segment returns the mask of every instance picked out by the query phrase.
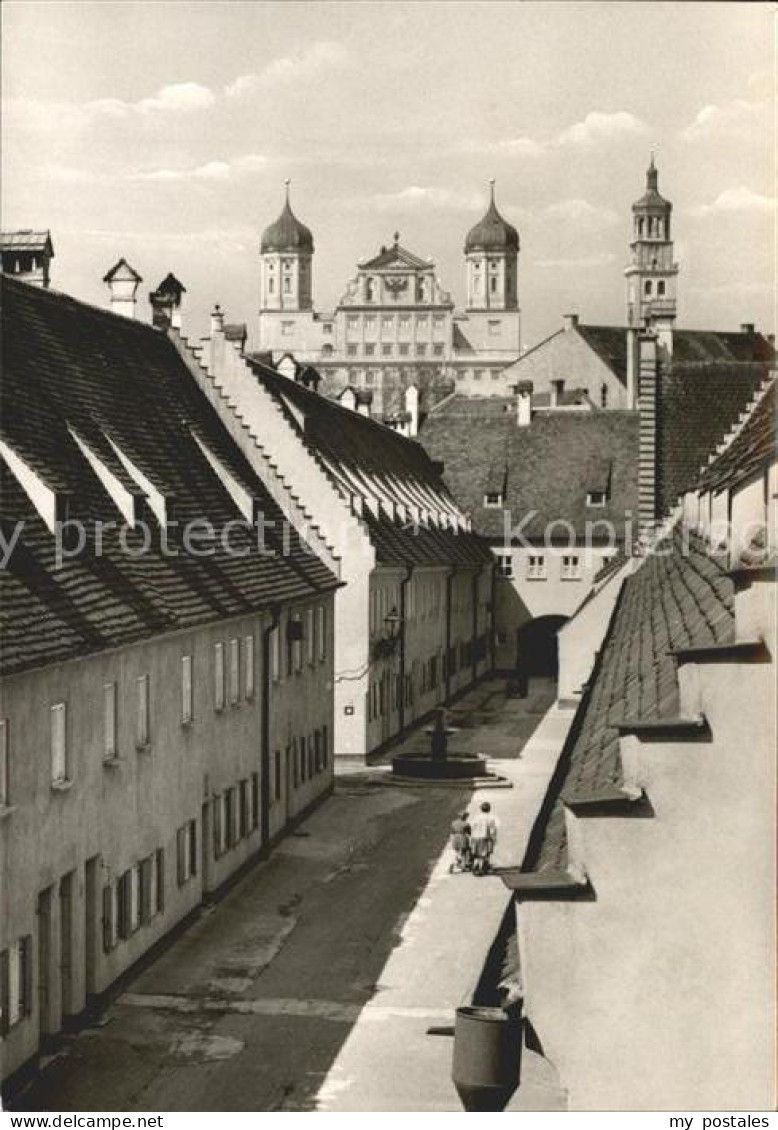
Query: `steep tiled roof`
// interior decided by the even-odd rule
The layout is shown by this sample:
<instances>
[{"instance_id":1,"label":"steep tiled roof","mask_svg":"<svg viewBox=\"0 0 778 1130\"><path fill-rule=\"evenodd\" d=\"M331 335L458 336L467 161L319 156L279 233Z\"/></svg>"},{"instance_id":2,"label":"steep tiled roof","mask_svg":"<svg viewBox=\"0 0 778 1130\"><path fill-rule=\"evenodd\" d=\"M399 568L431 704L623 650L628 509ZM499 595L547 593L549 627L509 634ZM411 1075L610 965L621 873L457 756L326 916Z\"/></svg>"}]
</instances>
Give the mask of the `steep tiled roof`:
<instances>
[{"instance_id":1,"label":"steep tiled roof","mask_svg":"<svg viewBox=\"0 0 778 1130\"><path fill-rule=\"evenodd\" d=\"M484 497L500 468L506 470L504 508L510 511L512 524L517 525L529 511L536 511L536 516L521 527L526 536L539 536L552 521L563 519L571 523L577 533L584 533L586 521L607 520L622 533L626 512L637 508L638 417L635 412L537 412L529 427L518 427L512 398L495 397L473 398L455 396L428 417L418 437L432 458L444 463L444 479L463 510L471 513L475 529L486 537L503 538L503 509L483 508ZM587 508L587 492L602 489L603 475L609 480L609 498L605 507Z\"/></svg>"},{"instance_id":2,"label":"steep tiled roof","mask_svg":"<svg viewBox=\"0 0 778 1130\"><path fill-rule=\"evenodd\" d=\"M674 350L672 365L661 367L657 421L657 482L660 513L669 513L679 497L696 479L709 454L725 438L768 375L771 360L755 363L736 361L709 362L704 364L683 362ZM727 335L744 339L750 335Z\"/></svg>"},{"instance_id":3,"label":"steep tiled roof","mask_svg":"<svg viewBox=\"0 0 778 1130\"><path fill-rule=\"evenodd\" d=\"M776 423L778 419L778 384L774 379L749 417L727 448L704 470L697 485L699 489L717 491L737 484L751 477L776 458Z\"/></svg>"},{"instance_id":4,"label":"steep tiled roof","mask_svg":"<svg viewBox=\"0 0 778 1130\"><path fill-rule=\"evenodd\" d=\"M291 425L300 428L302 437L310 450L321 459L326 469L343 469L355 482L377 476L383 488L400 504L407 503L407 494L396 491L394 484L398 480L414 494L416 486L421 486L451 505L454 505L439 470L421 445L368 417L352 411L249 358L253 372L284 409ZM382 513L381 518L365 518L380 561L421 563L422 556L426 563L456 561L484 562L491 559L489 550L478 537L465 531L440 530L415 527L410 531L399 522ZM418 497L419 507L430 506Z\"/></svg>"},{"instance_id":5,"label":"steep tiled roof","mask_svg":"<svg viewBox=\"0 0 778 1130\"><path fill-rule=\"evenodd\" d=\"M731 642L734 638L733 583L696 540L687 534L686 547L680 530L648 556L634 574L626 579L595 671L560 762L561 769L535 828L525 865L526 870L565 870L566 860L563 802L590 799L617 787L622 780L618 732L614 723L627 720L653 720L676 717L680 707L675 661L669 651L673 649Z\"/></svg>"},{"instance_id":6,"label":"steep tiled roof","mask_svg":"<svg viewBox=\"0 0 778 1130\"><path fill-rule=\"evenodd\" d=\"M705 331L676 329L673 335L673 365L730 363L735 362L770 362L774 356L774 348L761 333ZM626 385L627 373L627 331L624 327L590 325L579 323L576 330L611 369L621 382Z\"/></svg>"},{"instance_id":7,"label":"steep tiled roof","mask_svg":"<svg viewBox=\"0 0 778 1130\"><path fill-rule=\"evenodd\" d=\"M0 233L0 251L21 251L31 252L48 250L49 254L53 254L52 242L49 231L34 231L26 229Z\"/></svg>"},{"instance_id":8,"label":"steep tiled roof","mask_svg":"<svg viewBox=\"0 0 778 1130\"><path fill-rule=\"evenodd\" d=\"M5 527L24 522L23 534L2 575L2 671L6 673L127 643L162 632L243 614L275 602L298 599L336 586L334 575L293 536L288 556L279 551L283 515L234 444L165 335L149 326L79 303L71 298L5 278L1 284L4 350L2 436L12 453L26 462L48 487L68 497L70 518L81 520L90 532L97 521L117 524L105 530L100 556L91 548L55 569L54 539L12 471L2 463L2 513ZM169 527L173 555L162 553L159 528L152 522L152 550L132 557L121 546L117 526L124 526L122 515L87 460L73 433L79 436L129 492L142 493L115 453L114 443L169 502L177 528ZM255 552L256 539L237 527L231 530L230 545L245 557L226 552L218 539L212 556L193 555L180 540L183 527L192 520L208 520L218 536L227 522L243 518L194 436L215 455L271 523L266 544L278 551L272 556ZM126 535L131 549L138 547L139 532Z\"/></svg>"}]
</instances>

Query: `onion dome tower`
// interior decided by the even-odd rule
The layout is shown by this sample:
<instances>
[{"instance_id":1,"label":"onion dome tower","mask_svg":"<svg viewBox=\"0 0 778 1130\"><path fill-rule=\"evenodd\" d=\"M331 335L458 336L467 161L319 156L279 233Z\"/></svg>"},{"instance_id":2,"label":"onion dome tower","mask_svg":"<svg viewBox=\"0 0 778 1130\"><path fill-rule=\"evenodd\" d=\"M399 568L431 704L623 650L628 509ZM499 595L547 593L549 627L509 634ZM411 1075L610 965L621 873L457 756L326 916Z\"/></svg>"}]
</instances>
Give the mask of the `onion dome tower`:
<instances>
[{"instance_id":1,"label":"onion dome tower","mask_svg":"<svg viewBox=\"0 0 778 1130\"><path fill-rule=\"evenodd\" d=\"M298 219L292 210L290 200L290 180L285 181L286 190L284 207L278 219L265 230L262 236L260 249L262 265L261 309L271 311L302 311L312 309L312 258L314 250L313 236L309 228Z\"/></svg>"},{"instance_id":2,"label":"onion dome tower","mask_svg":"<svg viewBox=\"0 0 778 1130\"><path fill-rule=\"evenodd\" d=\"M467 279L467 311L506 310L518 310L518 258L520 246L519 235L515 227L501 216L495 202L495 182L493 178L490 182L490 203L485 215L468 233L465 244Z\"/></svg>"}]
</instances>

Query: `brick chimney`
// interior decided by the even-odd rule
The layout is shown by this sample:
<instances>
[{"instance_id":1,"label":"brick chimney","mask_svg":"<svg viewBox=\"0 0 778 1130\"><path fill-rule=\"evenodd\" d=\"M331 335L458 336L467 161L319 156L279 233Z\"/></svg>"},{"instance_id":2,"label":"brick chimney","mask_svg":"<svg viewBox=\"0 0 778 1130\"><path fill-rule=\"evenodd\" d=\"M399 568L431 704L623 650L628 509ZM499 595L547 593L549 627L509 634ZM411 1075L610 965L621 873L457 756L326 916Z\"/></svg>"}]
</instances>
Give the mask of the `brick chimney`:
<instances>
[{"instance_id":1,"label":"brick chimney","mask_svg":"<svg viewBox=\"0 0 778 1130\"><path fill-rule=\"evenodd\" d=\"M579 323L579 314L575 313L563 314L563 327L566 333L576 329Z\"/></svg>"},{"instance_id":2,"label":"brick chimney","mask_svg":"<svg viewBox=\"0 0 778 1130\"><path fill-rule=\"evenodd\" d=\"M511 386L511 390L514 394L516 401L516 422L518 427L525 427L531 425L532 415L532 395L534 387L532 381L523 381Z\"/></svg>"},{"instance_id":3,"label":"brick chimney","mask_svg":"<svg viewBox=\"0 0 778 1130\"><path fill-rule=\"evenodd\" d=\"M103 280L109 288L111 308L114 313L133 319L136 313L136 296L139 285L143 281L140 275L129 265L125 259L121 258L105 275Z\"/></svg>"},{"instance_id":4,"label":"brick chimney","mask_svg":"<svg viewBox=\"0 0 778 1130\"><path fill-rule=\"evenodd\" d=\"M173 274L169 273L154 291L149 293L149 299L152 309L152 322L155 327L166 330L171 327L178 329L182 328L181 310L183 293L187 290Z\"/></svg>"},{"instance_id":5,"label":"brick chimney","mask_svg":"<svg viewBox=\"0 0 778 1130\"><path fill-rule=\"evenodd\" d=\"M740 329L741 333L751 335L755 334L755 323L741 323Z\"/></svg>"}]
</instances>

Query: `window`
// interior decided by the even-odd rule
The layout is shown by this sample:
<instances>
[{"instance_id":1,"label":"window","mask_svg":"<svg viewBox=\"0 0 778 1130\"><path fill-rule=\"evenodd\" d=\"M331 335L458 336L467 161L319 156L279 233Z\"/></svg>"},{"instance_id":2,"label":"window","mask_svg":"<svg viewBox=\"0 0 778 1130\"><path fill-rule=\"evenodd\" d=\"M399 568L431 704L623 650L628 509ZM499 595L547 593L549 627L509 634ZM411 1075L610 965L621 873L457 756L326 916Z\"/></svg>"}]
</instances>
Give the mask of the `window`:
<instances>
[{"instance_id":1,"label":"window","mask_svg":"<svg viewBox=\"0 0 778 1130\"><path fill-rule=\"evenodd\" d=\"M600 390L600 402L602 408L607 408L608 404L609 391L607 385L603 383Z\"/></svg>"},{"instance_id":2,"label":"window","mask_svg":"<svg viewBox=\"0 0 778 1130\"><path fill-rule=\"evenodd\" d=\"M393 328L394 323L394 319L392 315L384 315L381 320L382 330L391 332Z\"/></svg>"},{"instance_id":3,"label":"window","mask_svg":"<svg viewBox=\"0 0 778 1130\"><path fill-rule=\"evenodd\" d=\"M0 1018L0 1035L5 1036L11 1028L32 1012L32 936L28 935L19 939L7 949L0 953L0 1000L2 1000L2 1014Z\"/></svg>"},{"instance_id":4,"label":"window","mask_svg":"<svg viewBox=\"0 0 778 1130\"><path fill-rule=\"evenodd\" d=\"M427 348L425 342L419 342L416 346L416 354L421 357L426 355Z\"/></svg>"},{"instance_id":5,"label":"window","mask_svg":"<svg viewBox=\"0 0 778 1130\"><path fill-rule=\"evenodd\" d=\"M321 732L317 729L314 734L314 763L316 772L320 771L322 767L321 750Z\"/></svg>"},{"instance_id":6,"label":"window","mask_svg":"<svg viewBox=\"0 0 778 1130\"><path fill-rule=\"evenodd\" d=\"M290 618L287 629L290 636L290 661L295 672L301 672L303 665L303 643L302 639L303 629L302 620L299 614L295 614ZM292 667L289 668L291 673Z\"/></svg>"},{"instance_id":7,"label":"window","mask_svg":"<svg viewBox=\"0 0 778 1130\"><path fill-rule=\"evenodd\" d=\"M325 661L327 653L327 611L325 605L320 605L317 610L318 620L318 629L317 633L318 639L318 657L320 661Z\"/></svg>"},{"instance_id":8,"label":"window","mask_svg":"<svg viewBox=\"0 0 778 1130\"><path fill-rule=\"evenodd\" d=\"M249 635L244 638L244 660L245 694L248 701L254 697L255 689L255 672L254 639L254 635Z\"/></svg>"},{"instance_id":9,"label":"window","mask_svg":"<svg viewBox=\"0 0 778 1130\"><path fill-rule=\"evenodd\" d=\"M443 352L443 344L435 344L433 347L433 353L438 356L442 356Z\"/></svg>"},{"instance_id":10,"label":"window","mask_svg":"<svg viewBox=\"0 0 778 1130\"><path fill-rule=\"evenodd\" d=\"M577 555L564 555L562 558L561 576L563 580L581 579L581 572L580 557Z\"/></svg>"},{"instance_id":11,"label":"window","mask_svg":"<svg viewBox=\"0 0 778 1130\"><path fill-rule=\"evenodd\" d=\"M352 343L353 344L347 344L347 356L357 356L357 345Z\"/></svg>"},{"instance_id":12,"label":"window","mask_svg":"<svg viewBox=\"0 0 778 1130\"><path fill-rule=\"evenodd\" d=\"M313 665L315 661L315 616L314 609L306 609L305 639L306 660L309 665Z\"/></svg>"},{"instance_id":13,"label":"window","mask_svg":"<svg viewBox=\"0 0 778 1130\"><path fill-rule=\"evenodd\" d=\"M66 739L66 703L58 703L51 707L51 778L53 784L62 783L68 780L67 750Z\"/></svg>"},{"instance_id":14,"label":"window","mask_svg":"<svg viewBox=\"0 0 778 1130\"><path fill-rule=\"evenodd\" d=\"M281 678L281 640L280 625L276 625L276 627L272 629L270 643L271 660L272 678L274 682L279 682Z\"/></svg>"},{"instance_id":15,"label":"window","mask_svg":"<svg viewBox=\"0 0 778 1130\"><path fill-rule=\"evenodd\" d=\"M314 768L314 750L313 735L308 735L307 743L308 751L308 774L309 778L313 776Z\"/></svg>"},{"instance_id":16,"label":"window","mask_svg":"<svg viewBox=\"0 0 778 1130\"><path fill-rule=\"evenodd\" d=\"M274 294L275 286L275 280L271 277L269 277L268 282L268 294Z\"/></svg>"},{"instance_id":17,"label":"window","mask_svg":"<svg viewBox=\"0 0 778 1130\"><path fill-rule=\"evenodd\" d=\"M296 790L300 784L299 765L297 754L297 748L296 741L293 741L287 748L288 759L291 758L293 778L293 786Z\"/></svg>"},{"instance_id":18,"label":"window","mask_svg":"<svg viewBox=\"0 0 778 1130\"><path fill-rule=\"evenodd\" d=\"M219 795L213 798L212 806L213 828L213 848L214 858L218 859L224 854L225 848L225 827L223 819L224 804L222 795Z\"/></svg>"},{"instance_id":19,"label":"window","mask_svg":"<svg viewBox=\"0 0 778 1130\"><path fill-rule=\"evenodd\" d=\"M329 729L327 725L325 725L322 730L322 767L326 768L328 764L329 756L328 758L329 744Z\"/></svg>"},{"instance_id":20,"label":"window","mask_svg":"<svg viewBox=\"0 0 778 1130\"><path fill-rule=\"evenodd\" d=\"M607 496L605 491L598 490L596 491L589 491L587 494L586 503L588 507L604 507L606 504Z\"/></svg>"},{"instance_id":21,"label":"window","mask_svg":"<svg viewBox=\"0 0 778 1130\"><path fill-rule=\"evenodd\" d=\"M275 750L274 755L274 797L276 801L280 801L281 797L282 765L280 750Z\"/></svg>"},{"instance_id":22,"label":"window","mask_svg":"<svg viewBox=\"0 0 778 1130\"><path fill-rule=\"evenodd\" d=\"M298 740L299 765L300 771L300 781L305 783L306 777L306 758L305 741L303 737Z\"/></svg>"},{"instance_id":23,"label":"window","mask_svg":"<svg viewBox=\"0 0 778 1130\"><path fill-rule=\"evenodd\" d=\"M497 293L497 289L498 279L494 275L490 277L490 291L493 295Z\"/></svg>"},{"instance_id":24,"label":"window","mask_svg":"<svg viewBox=\"0 0 778 1130\"><path fill-rule=\"evenodd\" d=\"M497 569L498 575L504 578L510 579L514 577L512 553L509 551L500 551L496 553L497 563Z\"/></svg>"},{"instance_id":25,"label":"window","mask_svg":"<svg viewBox=\"0 0 778 1130\"><path fill-rule=\"evenodd\" d=\"M0 722L0 809L10 806L10 772L9 749L9 721L3 718Z\"/></svg>"},{"instance_id":26,"label":"window","mask_svg":"<svg viewBox=\"0 0 778 1130\"><path fill-rule=\"evenodd\" d=\"M283 278L283 290L285 294L291 294L292 288L291 282L291 278L287 276ZM287 333L286 327L289 323L282 323L282 333Z\"/></svg>"},{"instance_id":27,"label":"window","mask_svg":"<svg viewBox=\"0 0 778 1130\"><path fill-rule=\"evenodd\" d=\"M546 578L546 563L544 555L531 555L528 557L527 574L528 578L537 580Z\"/></svg>"},{"instance_id":28,"label":"window","mask_svg":"<svg viewBox=\"0 0 778 1130\"><path fill-rule=\"evenodd\" d=\"M224 647L223 643L216 643L214 646L214 707L216 711L223 711L225 704L225 668Z\"/></svg>"},{"instance_id":29,"label":"window","mask_svg":"<svg viewBox=\"0 0 778 1130\"><path fill-rule=\"evenodd\" d=\"M401 343L398 347L398 351L401 356L408 356L410 347L407 343Z\"/></svg>"},{"instance_id":30,"label":"window","mask_svg":"<svg viewBox=\"0 0 778 1130\"><path fill-rule=\"evenodd\" d=\"M191 723L193 716L193 696L192 673L192 657L189 655L183 655L181 661L181 720L184 725Z\"/></svg>"},{"instance_id":31,"label":"window","mask_svg":"<svg viewBox=\"0 0 778 1130\"><path fill-rule=\"evenodd\" d=\"M500 508L503 504L503 496L501 492L487 492L484 498L484 507L489 508Z\"/></svg>"},{"instance_id":32,"label":"window","mask_svg":"<svg viewBox=\"0 0 778 1130\"><path fill-rule=\"evenodd\" d=\"M196 825L195 821L191 820L177 830L177 879L179 887L184 885L197 871L197 861L196 854L197 848Z\"/></svg>"},{"instance_id":33,"label":"window","mask_svg":"<svg viewBox=\"0 0 778 1130\"><path fill-rule=\"evenodd\" d=\"M294 335L295 324L294 321L285 321L287 320L281 322L281 330L282 336L290 337ZM290 280L284 280L285 286L285 292L289 294L290 286Z\"/></svg>"},{"instance_id":34,"label":"window","mask_svg":"<svg viewBox=\"0 0 778 1130\"><path fill-rule=\"evenodd\" d=\"M365 343L364 347L364 351L366 356L373 356L375 353L375 343Z\"/></svg>"},{"instance_id":35,"label":"window","mask_svg":"<svg viewBox=\"0 0 778 1130\"><path fill-rule=\"evenodd\" d=\"M644 292L646 296L650 296L652 293L652 284L651 280L646 280L644 287Z\"/></svg>"},{"instance_id":36,"label":"window","mask_svg":"<svg viewBox=\"0 0 778 1130\"><path fill-rule=\"evenodd\" d=\"M665 295L666 285L664 281L660 280L657 284L657 295L662 298Z\"/></svg>"},{"instance_id":37,"label":"window","mask_svg":"<svg viewBox=\"0 0 778 1130\"><path fill-rule=\"evenodd\" d=\"M383 343L381 347L381 351L383 356L391 356L393 351L392 343Z\"/></svg>"},{"instance_id":38,"label":"window","mask_svg":"<svg viewBox=\"0 0 778 1130\"><path fill-rule=\"evenodd\" d=\"M225 842L227 849L231 849L236 843L236 789L232 787L225 790L223 797L224 810L223 815Z\"/></svg>"},{"instance_id":39,"label":"window","mask_svg":"<svg viewBox=\"0 0 778 1130\"><path fill-rule=\"evenodd\" d=\"M488 331L490 336L499 336L501 331L501 319L489 319L488 324ZM493 285L496 281L494 278L491 281Z\"/></svg>"},{"instance_id":40,"label":"window","mask_svg":"<svg viewBox=\"0 0 778 1130\"><path fill-rule=\"evenodd\" d=\"M132 880L131 871L127 870L120 877L116 886L116 925L118 938L127 939L131 932L131 886Z\"/></svg>"},{"instance_id":41,"label":"window","mask_svg":"<svg viewBox=\"0 0 778 1130\"><path fill-rule=\"evenodd\" d=\"M117 756L117 686L115 682L110 682L103 685L104 745L103 754L104 760L114 760Z\"/></svg>"},{"instance_id":42,"label":"window","mask_svg":"<svg viewBox=\"0 0 778 1130\"><path fill-rule=\"evenodd\" d=\"M231 705L238 705L240 698L240 642L238 638L232 638L230 641L229 656L229 699Z\"/></svg>"}]
</instances>

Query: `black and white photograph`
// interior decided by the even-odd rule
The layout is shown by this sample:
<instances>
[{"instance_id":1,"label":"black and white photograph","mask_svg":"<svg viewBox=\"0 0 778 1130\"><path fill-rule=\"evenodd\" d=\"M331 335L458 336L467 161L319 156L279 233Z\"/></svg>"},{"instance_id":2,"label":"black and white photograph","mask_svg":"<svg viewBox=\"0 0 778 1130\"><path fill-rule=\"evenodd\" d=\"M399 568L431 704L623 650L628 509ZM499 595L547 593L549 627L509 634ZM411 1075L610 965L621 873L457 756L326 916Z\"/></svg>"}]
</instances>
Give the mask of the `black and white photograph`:
<instances>
[{"instance_id":1,"label":"black and white photograph","mask_svg":"<svg viewBox=\"0 0 778 1130\"><path fill-rule=\"evenodd\" d=\"M586 1130L617 1130L627 1113L646 1130L748 1130L776 1125L776 592L778 484L776 348L776 4L772 3L592 0L2 0L0 458L0 1127L191 1130L258 1114L516 1113L534 1130L571 1116Z\"/></svg>"}]
</instances>

